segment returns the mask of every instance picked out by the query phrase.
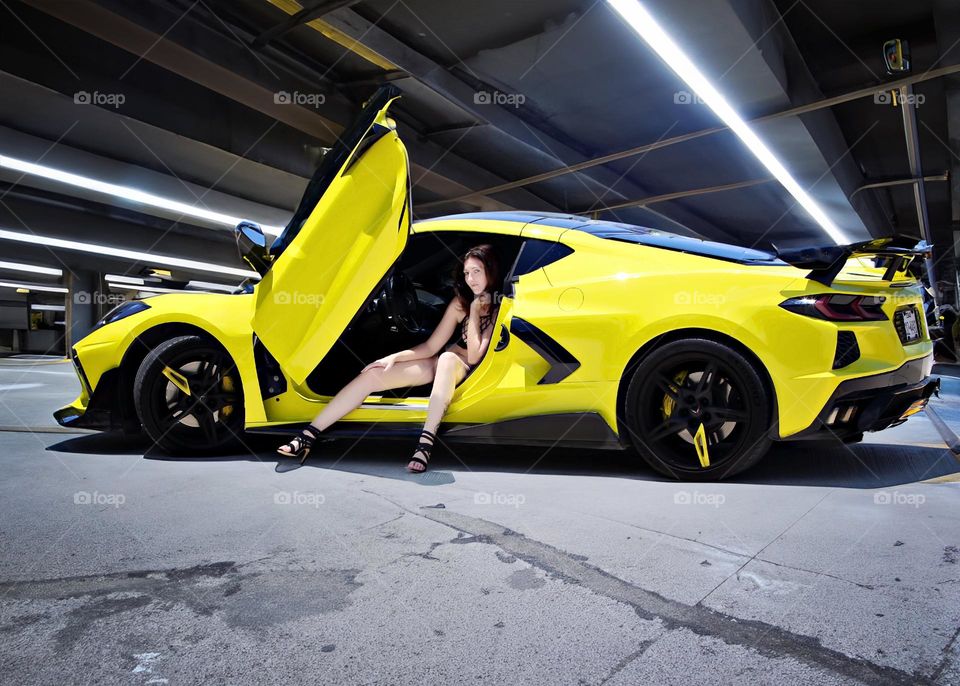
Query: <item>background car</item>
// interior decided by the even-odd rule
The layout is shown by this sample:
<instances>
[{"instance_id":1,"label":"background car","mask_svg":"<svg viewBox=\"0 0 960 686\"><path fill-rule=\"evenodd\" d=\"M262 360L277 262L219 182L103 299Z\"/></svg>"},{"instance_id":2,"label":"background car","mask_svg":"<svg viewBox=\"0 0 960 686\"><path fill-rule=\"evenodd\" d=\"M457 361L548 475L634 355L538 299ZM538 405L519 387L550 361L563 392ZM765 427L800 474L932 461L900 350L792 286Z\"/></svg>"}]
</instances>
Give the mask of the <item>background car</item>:
<instances>
[{"instance_id":1,"label":"background car","mask_svg":"<svg viewBox=\"0 0 960 686\"><path fill-rule=\"evenodd\" d=\"M834 436L847 441L900 422L921 409L938 384L931 376L932 346L922 315L922 289L908 269L920 252L883 241L775 254L627 225L562 214L514 212L464 214L413 223L407 155L386 110L399 92L382 87L320 164L286 230L269 246L256 225L243 222L236 231L241 256L263 277L232 294L170 294L122 304L71 351L82 385L81 397L55 414L61 425L143 430L165 451L194 453L231 447L246 430L288 431L312 419L327 400L371 360L422 341L435 328L452 293L452 275L460 254L473 245L491 243L506 270L493 341L479 367L457 389L441 430L443 440L634 450L656 471L680 479L717 479L736 474L758 461L774 441ZM374 395L332 428L332 435L414 436L426 417L429 386ZM870 258L881 255L893 264L875 268Z\"/></svg>"}]
</instances>

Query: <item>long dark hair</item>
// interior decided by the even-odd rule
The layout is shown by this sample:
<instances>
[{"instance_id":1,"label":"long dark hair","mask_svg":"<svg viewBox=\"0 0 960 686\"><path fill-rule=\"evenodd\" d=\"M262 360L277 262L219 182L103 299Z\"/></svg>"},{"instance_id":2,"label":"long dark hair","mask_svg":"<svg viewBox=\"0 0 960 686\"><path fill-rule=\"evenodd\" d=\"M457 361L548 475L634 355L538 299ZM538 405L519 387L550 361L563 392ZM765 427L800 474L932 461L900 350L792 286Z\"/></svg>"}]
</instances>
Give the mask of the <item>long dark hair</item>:
<instances>
[{"instance_id":1,"label":"long dark hair","mask_svg":"<svg viewBox=\"0 0 960 686\"><path fill-rule=\"evenodd\" d=\"M455 268L454 279L455 296L459 304L468 313L474 296L473 292L466 283L463 272L464 264L468 258L477 258L483 265L487 282L485 291L491 295L491 311L499 305L501 280L500 263L494 247L489 244L481 244L471 248L460 258Z\"/></svg>"}]
</instances>

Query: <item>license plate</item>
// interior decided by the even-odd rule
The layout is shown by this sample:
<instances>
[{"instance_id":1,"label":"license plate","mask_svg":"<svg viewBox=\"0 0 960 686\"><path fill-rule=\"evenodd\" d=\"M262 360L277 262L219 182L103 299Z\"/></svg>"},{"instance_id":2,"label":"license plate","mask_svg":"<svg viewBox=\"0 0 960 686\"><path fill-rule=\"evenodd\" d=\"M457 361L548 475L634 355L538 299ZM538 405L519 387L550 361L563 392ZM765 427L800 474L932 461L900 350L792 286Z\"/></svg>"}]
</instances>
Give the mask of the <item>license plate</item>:
<instances>
[{"instance_id":1,"label":"license plate","mask_svg":"<svg viewBox=\"0 0 960 686\"><path fill-rule=\"evenodd\" d=\"M904 343L914 341L920 338L919 329L916 311L912 308L904 311L902 317L904 336Z\"/></svg>"}]
</instances>

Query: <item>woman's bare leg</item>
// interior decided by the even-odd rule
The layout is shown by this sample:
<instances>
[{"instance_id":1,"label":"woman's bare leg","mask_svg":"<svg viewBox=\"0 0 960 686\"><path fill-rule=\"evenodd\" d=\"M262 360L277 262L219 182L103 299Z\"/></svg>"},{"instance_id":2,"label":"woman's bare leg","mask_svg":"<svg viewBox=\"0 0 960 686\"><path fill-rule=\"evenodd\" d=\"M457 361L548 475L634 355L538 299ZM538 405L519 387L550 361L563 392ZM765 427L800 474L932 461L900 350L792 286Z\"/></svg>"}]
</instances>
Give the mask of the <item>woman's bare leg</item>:
<instances>
[{"instance_id":1,"label":"woman's bare leg","mask_svg":"<svg viewBox=\"0 0 960 686\"><path fill-rule=\"evenodd\" d=\"M310 425L319 433L346 414L360 405L366 397L375 392L407 386L416 386L429 382L434 376L437 358L432 357L425 359L401 362L394 365L388 372L380 368L372 368L358 375L339 391L312 421ZM283 454L294 454L292 441L278 448Z\"/></svg>"},{"instance_id":2,"label":"woman's bare leg","mask_svg":"<svg viewBox=\"0 0 960 686\"><path fill-rule=\"evenodd\" d=\"M431 395L429 400L427 417L423 429L435 434L452 398L456 386L465 376L467 372L467 366L457 354L452 352L444 352L439 357L436 364L436 370ZM425 467L412 460L408 465L408 469L416 471L423 471Z\"/></svg>"},{"instance_id":3,"label":"woman's bare leg","mask_svg":"<svg viewBox=\"0 0 960 686\"><path fill-rule=\"evenodd\" d=\"M433 379L438 358L430 358L396 363L388 372L379 367L370 369L358 375L339 391L310 424L322 432L346 414L360 405L371 393L397 388L422 385Z\"/></svg>"}]
</instances>

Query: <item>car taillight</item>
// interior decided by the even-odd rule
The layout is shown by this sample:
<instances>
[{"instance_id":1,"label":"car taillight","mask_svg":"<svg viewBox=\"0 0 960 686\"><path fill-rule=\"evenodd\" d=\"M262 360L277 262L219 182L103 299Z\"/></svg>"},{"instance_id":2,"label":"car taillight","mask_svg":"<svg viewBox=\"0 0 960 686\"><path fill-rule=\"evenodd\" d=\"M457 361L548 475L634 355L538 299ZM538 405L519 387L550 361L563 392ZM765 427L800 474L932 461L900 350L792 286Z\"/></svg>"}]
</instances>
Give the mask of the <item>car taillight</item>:
<instances>
[{"instance_id":1,"label":"car taillight","mask_svg":"<svg viewBox=\"0 0 960 686\"><path fill-rule=\"evenodd\" d=\"M881 309L885 299L880 296L871 296L836 294L825 294L791 298L781 303L780 307L799 314L832 321L874 321L889 319Z\"/></svg>"}]
</instances>

